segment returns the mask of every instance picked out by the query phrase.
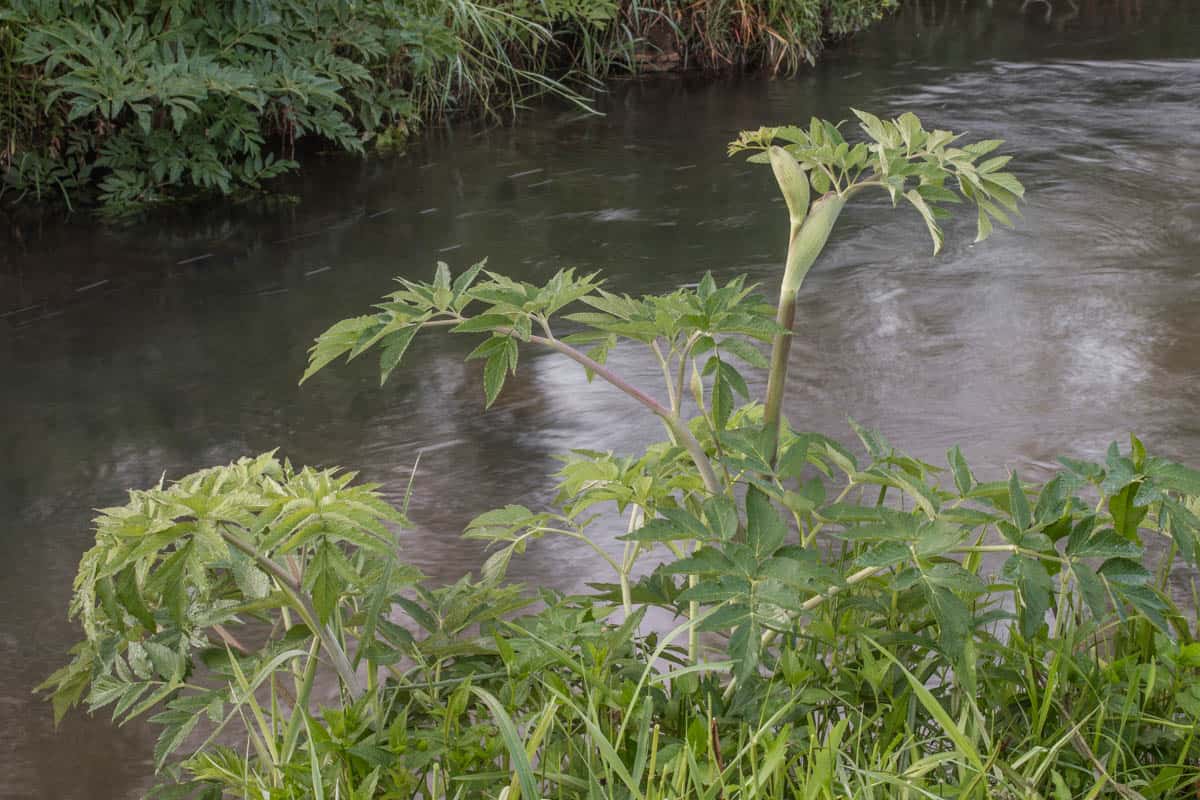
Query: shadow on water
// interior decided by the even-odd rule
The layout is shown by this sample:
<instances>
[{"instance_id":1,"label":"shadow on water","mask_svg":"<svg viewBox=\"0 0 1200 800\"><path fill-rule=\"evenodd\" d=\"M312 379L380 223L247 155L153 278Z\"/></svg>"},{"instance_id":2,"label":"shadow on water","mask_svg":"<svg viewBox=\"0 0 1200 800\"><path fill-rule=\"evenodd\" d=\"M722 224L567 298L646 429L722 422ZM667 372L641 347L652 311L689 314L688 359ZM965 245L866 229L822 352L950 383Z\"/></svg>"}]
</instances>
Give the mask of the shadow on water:
<instances>
[{"instance_id":1,"label":"shadow on water","mask_svg":"<svg viewBox=\"0 0 1200 800\"><path fill-rule=\"evenodd\" d=\"M722 158L724 145L740 128L817 116L845 117L849 106L922 113L929 123L1007 140L1031 197L1018 228L976 248L969 219L951 225L946 253L933 260L919 219L878 204L853 207L802 298L789 416L807 427L843 436L847 412L929 460L958 442L981 473L1045 474L1056 454L1094 455L1132 427L1158 452L1196 464L1200 440L1200 319L1193 302L1200 284L1200 12L1190 4L1136 0L973 3L911 0L904 15L834 51L821 66L789 81L672 79L616 85L600 118L543 109L510 129L434 131L400 159L331 159L290 180L285 190L300 201L181 209L115 227L80 221L16 227L0 254L0 507L6 511L0 554L0 797L135 797L149 779L149 732L75 716L56 734L29 688L60 663L76 632L63 619L76 562L89 540L90 508L121 502L123 489L278 446L297 463L352 465L399 496L418 451L424 451L412 513L420 528L406 534L409 558L439 580L476 568L484 554L457 534L472 515L504 502L544 503L554 454L573 446L631 449L661 434L611 390L586 384L574 367L530 351L495 409L483 415L477 362L463 365L469 342L419 338L405 367L380 391L371 363L330 370L298 391L307 344L323 327L372 303L396 274L426 276L439 258L460 269L487 254L495 268L524 278L541 279L563 265L603 270L618 291L658 291L694 281L706 269L725 277L746 271L773 290L782 250L781 213L767 172ZM513 566L516 579L571 587L592 576L592 563L570 546L545 541ZM637 383L654 387L656 366L631 349L613 358Z\"/></svg>"}]
</instances>

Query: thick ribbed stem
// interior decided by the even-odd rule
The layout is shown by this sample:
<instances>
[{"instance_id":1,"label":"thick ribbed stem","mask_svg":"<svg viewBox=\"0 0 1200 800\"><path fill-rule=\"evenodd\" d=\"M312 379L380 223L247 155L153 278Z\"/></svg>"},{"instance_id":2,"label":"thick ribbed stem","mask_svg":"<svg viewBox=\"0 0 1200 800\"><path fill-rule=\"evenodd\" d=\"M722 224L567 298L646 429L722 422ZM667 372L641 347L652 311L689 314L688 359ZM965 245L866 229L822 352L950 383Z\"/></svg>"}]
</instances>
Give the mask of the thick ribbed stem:
<instances>
[{"instance_id":1,"label":"thick ribbed stem","mask_svg":"<svg viewBox=\"0 0 1200 800\"><path fill-rule=\"evenodd\" d=\"M782 403L790 354L791 335L794 325L796 301L796 292L781 292L779 300L776 321L778 325L786 330L775 335L772 346L766 403L764 414L764 428L771 434L766 451L768 462L773 466L775 462L782 415Z\"/></svg>"},{"instance_id":2,"label":"thick ribbed stem","mask_svg":"<svg viewBox=\"0 0 1200 800\"><path fill-rule=\"evenodd\" d=\"M796 296L810 268L822 252L830 234L845 204L845 198L830 193L814 203L806 219L800 224L793 220L783 281L781 288L776 321L784 330L774 336L763 426L770 436L766 450L770 463L775 463L782 416L782 405L787 375L792 332L795 320Z\"/></svg>"}]
</instances>

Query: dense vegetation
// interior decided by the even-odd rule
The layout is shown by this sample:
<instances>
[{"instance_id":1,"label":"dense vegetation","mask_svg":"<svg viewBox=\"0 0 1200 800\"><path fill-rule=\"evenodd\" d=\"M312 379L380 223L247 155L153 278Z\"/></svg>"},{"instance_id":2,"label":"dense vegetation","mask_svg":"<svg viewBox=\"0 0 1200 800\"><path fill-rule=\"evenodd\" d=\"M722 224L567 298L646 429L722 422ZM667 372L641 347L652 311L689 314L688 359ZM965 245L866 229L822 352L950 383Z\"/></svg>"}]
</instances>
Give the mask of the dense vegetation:
<instances>
[{"instance_id":1,"label":"dense vegetation","mask_svg":"<svg viewBox=\"0 0 1200 800\"><path fill-rule=\"evenodd\" d=\"M786 73L813 59L824 37L844 35L882 16L894 0L302 0L13 0L0 10L0 196L99 203L113 210L129 209L187 193L248 189L297 166L298 142L361 153L368 145L396 145L420 122L455 114L507 115L538 94L552 93L584 106L602 77L662 63L702 68L761 67Z\"/></svg>"},{"instance_id":2,"label":"dense vegetation","mask_svg":"<svg viewBox=\"0 0 1200 800\"><path fill-rule=\"evenodd\" d=\"M1200 772L1200 646L1194 620L1166 591L1175 567L1200 562L1200 472L1147 454L1136 437L1095 463L1068 458L1049 482L980 481L955 447L942 468L906 455L878 433L852 424L862 448L794 428L782 413L796 296L847 204L864 192L884 192L919 211L938 251L947 204L965 201L976 210L980 240L1015 210L1024 190L991 140L968 144L907 114L892 122L859 112L866 141L852 144L830 123L746 132L730 148L772 166L790 217L780 302L770 306L739 278L639 299L606 291L596 276L562 271L542 286L513 281L478 264L455 277L443 263L430 283L404 279L371 313L336 323L315 341L305 380L339 358L377 350L384 382L417 336L442 332L480 337L484 403L492 404L527 346L558 352L662 420L667 438L634 455L578 450L565 457L552 509L507 506L476 517L465 534L495 546L479 576L431 587L399 557L406 517L351 473L295 467L269 453L132 493L127 504L99 512L95 544L82 558L71 608L85 631L69 663L45 682L59 716L79 702L123 720L146 715L163 728L155 753L165 796L284 798L1044 798L1193 798ZM505 581L506 567L536 539L566 536L613 578L573 597L542 590L532 597ZM606 363L611 348L647 347L663 367L660 392L632 385ZM745 369L769 369L765 403L749 402ZM606 548L606 519L625 530L620 554Z\"/></svg>"}]
</instances>

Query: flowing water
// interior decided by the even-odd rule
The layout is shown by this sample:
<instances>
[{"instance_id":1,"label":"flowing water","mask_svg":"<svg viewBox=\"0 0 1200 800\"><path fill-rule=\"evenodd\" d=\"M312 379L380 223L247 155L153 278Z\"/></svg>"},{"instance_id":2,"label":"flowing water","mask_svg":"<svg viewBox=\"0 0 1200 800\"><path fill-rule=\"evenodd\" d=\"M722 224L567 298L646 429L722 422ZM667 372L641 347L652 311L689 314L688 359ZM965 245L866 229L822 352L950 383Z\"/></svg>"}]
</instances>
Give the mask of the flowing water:
<instances>
[{"instance_id":1,"label":"flowing water","mask_svg":"<svg viewBox=\"0 0 1200 800\"><path fill-rule=\"evenodd\" d=\"M545 503L555 454L573 446L634 450L661 432L620 394L585 382L580 369L530 351L494 409L484 414L478 362L462 364L470 344L434 334L419 340L383 390L370 363L332 368L299 390L307 345L328 323L363 310L401 275L428 277L439 258L460 269L487 255L494 269L536 281L565 265L604 270L613 289L634 293L672 289L712 270L720 279L746 272L773 291L780 274L785 223L769 171L723 157L724 145L740 128L826 116L843 119L852 105L885 114L916 110L928 124L1005 140L1030 197L1017 228L974 246L971 219L949 225L946 251L936 259L917 214L878 202L853 205L802 294L788 415L802 426L845 437L848 414L930 461L958 442L979 473L996 478L1012 467L1043 476L1058 453L1093 457L1132 428L1158 453L1200 464L1200 12L1190 0L1083 0L909 3L902 16L834 51L817 67L792 80L673 78L617 85L601 102L605 117L543 108L507 129L432 131L403 158L317 163L288 186L298 201L187 209L116 227L83 221L12 229L0 257L0 797L124 798L148 785L151 733L75 715L56 733L30 688L61 662L77 631L64 618L74 566L89 542L91 508L121 503L123 490L277 446L296 463L352 465L399 497L418 452L423 452L411 515L420 527L406 535L408 558L437 579L478 568L484 553L457 535L471 516L504 502ZM513 565L516 579L568 587L594 576L594 561L574 547L544 541ZM632 348L612 358L637 384L656 387L657 366Z\"/></svg>"}]
</instances>

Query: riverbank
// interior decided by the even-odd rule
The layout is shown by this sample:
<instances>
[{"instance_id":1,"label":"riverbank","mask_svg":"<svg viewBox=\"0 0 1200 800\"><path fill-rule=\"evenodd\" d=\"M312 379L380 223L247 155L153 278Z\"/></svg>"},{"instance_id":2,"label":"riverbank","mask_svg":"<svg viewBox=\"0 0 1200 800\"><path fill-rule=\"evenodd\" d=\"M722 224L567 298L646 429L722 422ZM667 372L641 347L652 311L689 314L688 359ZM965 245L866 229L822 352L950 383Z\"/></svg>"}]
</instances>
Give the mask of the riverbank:
<instances>
[{"instance_id":1,"label":"riverbank","mask_svg":"<svg viewBox=\"0 0 1200 800\"><path fill-rule=\"evenodd\" d=\"M353 152L400 147L423 124L466 116L508 119L534 99L550 95L588 110L602 80L616 75L673 70L794 72L814 62L825 40L850 35L896 7L899 0L754 0L750 2L657 0L427 0L293 3L282 0L225 9L208 4L149 3L132 13L112 0L66 7L19 1L0 13L0 172L0 202L27 201L99 206L109 211L126 211L190 195L254 190L276 176L299 168L306 150L331 148Z\"/></svg>"}]
</instances>

